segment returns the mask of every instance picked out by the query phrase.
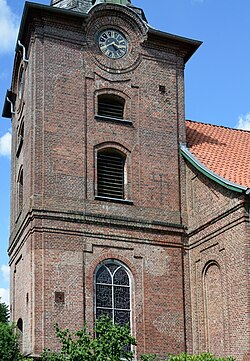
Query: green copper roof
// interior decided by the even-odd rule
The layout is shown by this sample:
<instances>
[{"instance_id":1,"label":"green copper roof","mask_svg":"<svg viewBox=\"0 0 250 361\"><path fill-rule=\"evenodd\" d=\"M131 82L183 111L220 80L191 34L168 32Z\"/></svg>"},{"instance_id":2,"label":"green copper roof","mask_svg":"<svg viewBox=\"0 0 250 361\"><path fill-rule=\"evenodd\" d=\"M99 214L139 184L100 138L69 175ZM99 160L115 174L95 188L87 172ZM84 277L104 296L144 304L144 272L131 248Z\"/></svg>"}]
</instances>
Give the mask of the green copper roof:
<instances>
[{"instance_id":1,"label":"green copper roof","mask_svg":"<svg viewBox=\"0 0 250 361\"><path fill-rule=\"evenodd\" d=\"M95 5L101 3L109 3L123 5L127 5L131 3L131 1L129 0L96 0Z\"/></svg>"}]
</instances>

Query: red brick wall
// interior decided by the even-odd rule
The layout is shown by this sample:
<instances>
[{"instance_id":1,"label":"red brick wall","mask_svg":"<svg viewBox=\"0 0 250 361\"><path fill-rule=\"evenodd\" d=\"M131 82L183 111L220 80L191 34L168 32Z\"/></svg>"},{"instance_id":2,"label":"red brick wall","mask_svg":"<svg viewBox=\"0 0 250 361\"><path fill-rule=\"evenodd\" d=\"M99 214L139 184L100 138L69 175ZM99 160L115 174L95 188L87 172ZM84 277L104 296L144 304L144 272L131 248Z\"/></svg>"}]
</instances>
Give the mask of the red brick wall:
<instances>
[{"instance_id":1,"label":"red brick wall","mask_svg":"<svg viewBox=\"0 0 250 361\"><path fill-rule=\"evenodd\" d=\"M22 253L22 269L17 269L16 277L18 284L12 285L12 317L15 322L21 313L28 334L25 338L26 350L35 354L40 353L44 347L56 348L58 344L54 335L54 326L57 321L62 328L79 329L86 320L91 326L94 318L93 291L93 273L99 261L112 258L119 260L128 266L133 276L133 332L138 341L137 353L157 353L164 355L168 352L178 353L185 350L185 333L182 256L182 242L184 231L181 224L181 199L185 199L185 186L180 190L180 174L184 177L184 163L179 161L178 146L179 138L184 141L183 56L177 44L164 42L156 44L157 40L147 35L145 26L134 13L124 8L113 16L113 6L107 6L107 13L93 11L86 25L83 18L45 15L41 18L39 13L30 27L31 38L28 50L29 62L26 73L23 113L25 124L25 140L18 160L13 153L12 208L15 209L16 190L15 181L18 167L22 164L24 171L24 206L18 221L13 210L12 218L10 254L13 278L14 264ZM95 164L96 150L104 144L111 145L123 150L127 155L127 198L133 201L133 205L95 200ZM130 39L131 52L128 57L113 65L100 54L93 42L94 33L103 26L120 26ZM98 93L107 91L122 95L126 98L125 116L132 121L132 125L97 121L95 117ZM55 303L55 292L64 292L65 302L61 304ZM24 292L30 292L30 305L26 313ZM166 94L159 93L159 85L166 85ZM15 131L19 120L14 118L13 125ZM20 298L14 294L15 286ZM17 134L13 131L14 141Z\"/></svg>"},{"instance_id":2,"label":"red brick wall","mask_svg":"<svg viewBox=\"0 0 250 361\"><path fill-rule=\"evenodd\" d=\"M187 165L188 193L189 236L189 267L191 295L191 311L189 315L189 303L187 309L190 322L192 326L192 336L189 349L194 352L210 351L218 355L233 356L238 360L243 360L249 348L249 323L248 296L249 282L247 260L248 255L246 245L249 241L247 230L249 226L249 218L243 201L244 197L220 187L200 174L192 168Z\"/></svg>"},{"instance_id":3,"label":"red brick wall","mask_svg":"<svg viewBox=\"0 0 250 361\"><path fill-rule=\"evenodd\" d=\"M212 262L206 266L206 270L204 270L204 279L203 284L204 300L205 312L206 326L205 324L206 330L207 346L210 352L217 355L223 355L225 351L224 340L225 329L223 310L223 303L222 286L221 271L219 265Z\"/></svg>"}]
</instances>

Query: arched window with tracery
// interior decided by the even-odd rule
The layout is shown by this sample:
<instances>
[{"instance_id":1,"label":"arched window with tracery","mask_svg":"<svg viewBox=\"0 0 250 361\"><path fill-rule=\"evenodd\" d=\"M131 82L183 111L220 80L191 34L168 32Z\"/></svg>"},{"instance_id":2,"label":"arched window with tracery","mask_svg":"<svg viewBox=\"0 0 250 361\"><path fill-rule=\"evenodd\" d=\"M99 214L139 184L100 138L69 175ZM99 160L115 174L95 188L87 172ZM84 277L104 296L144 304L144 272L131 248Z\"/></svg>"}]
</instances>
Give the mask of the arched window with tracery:
<instances>
[{"instance_id":1,"label":"arched window with tracery","mask_svg":"<svg viewBox=\"0 0 250 361\"><path fill-rule=\"evenodd\" d=\"M131 278L128 269L124 265L117 261L111 260L107 260L98 266L95 273L95 311L96 319L102 315L106 315L112 319L114 323L121 325L129 325L131 328Z\"/></svg>"}]
</instances>

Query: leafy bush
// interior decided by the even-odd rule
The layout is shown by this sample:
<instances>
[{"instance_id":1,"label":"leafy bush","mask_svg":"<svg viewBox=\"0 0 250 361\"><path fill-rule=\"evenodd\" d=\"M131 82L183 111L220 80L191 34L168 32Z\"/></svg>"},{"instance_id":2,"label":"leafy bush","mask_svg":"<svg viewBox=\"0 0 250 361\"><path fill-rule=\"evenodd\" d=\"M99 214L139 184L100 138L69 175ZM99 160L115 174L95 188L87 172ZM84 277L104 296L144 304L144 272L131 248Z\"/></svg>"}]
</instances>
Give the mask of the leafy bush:
<instances>
[{"instance_id":1,"label":"leafy bush","mask_svg":"<svg viewBox=\"0 0 250 361\"><path fill-rule=\"evenodd\" d=\"M167 361L234 361L236 360L232 357L225 357L227 358L221 357L216 357L213 355L209 353L203 353L199 355L189 355L185 353L183 353L177 356L171 355L170 354L167 358Z\"/></svg>"},{"instance_id":2,"label":"leafy bush","mask_svg":"<svg viewBox=\"0 0 250 361\"><path fill-rule=\"evenodd\" d=\"M96 337L94 340L94 348L95 360L100 361L106 361L108 360L113 361L128 360L128 361L133 359L133 354L131 351L131 345L136 345L136 341L134 337L131 336L131 332L129 326L121 326L113 323L108 317L102 317L97 320L95 327Z\"/></svg>"},{"instance_id":3,"label":"leafy bush","mask_svg":"<svg viewBox=\"0 0 250 361\"><path fill-rule=\"evenodd\" d=\"M95 330L96 337L94 339L92 336L87 330L86 325L82 330L72 333L67 329L65 330L60 330L58 326L56 326L56 334L59 339L62 346L60 352L56 353L49 350L45 350L42 355L42 360L45 361L93 361L120 361L121 359L131 361L133 357L133 353L131 351L131 345L135 345L135 339L130 334L130 329L126 326L122 327L112 322L109 318L103 316L96 321Z\"/></svg>"},{"instance_id":4,"label":"leafy bush","mask_svg":"<svg viewBox=\"0 0 250 361\"><path fill-rule=\"evenodd\" d=\"M141 356L141 360L144 361L155 361L159 360L159 357L155 354L142 354Z\"/></svg>"}]
</instances>

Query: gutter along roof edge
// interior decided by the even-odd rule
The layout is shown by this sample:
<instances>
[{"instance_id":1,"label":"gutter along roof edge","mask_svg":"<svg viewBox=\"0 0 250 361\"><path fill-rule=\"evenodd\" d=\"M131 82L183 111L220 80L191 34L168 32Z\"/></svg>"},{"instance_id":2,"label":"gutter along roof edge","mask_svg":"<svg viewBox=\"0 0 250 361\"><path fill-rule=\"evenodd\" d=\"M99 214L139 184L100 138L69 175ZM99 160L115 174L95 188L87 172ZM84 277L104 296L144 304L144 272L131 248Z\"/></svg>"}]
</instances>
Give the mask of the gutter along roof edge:
<instances>
[{"instance_id":1,"label":"gutter along roof edge","mask_svg":"<svg viewBox=\"0 0 250 361\"><path fill-rule=\"evenodd\" d=\"M208 168L194 156L184 144L181 144L180 147L181 154L182 154L184 158L188 160L194 167L207 177L214 181L215 182L228 189L239 193L244 193L248 194L249 192L249 188L232 182L220 176L212 171Z\"/></svg>"}]
</instances>

